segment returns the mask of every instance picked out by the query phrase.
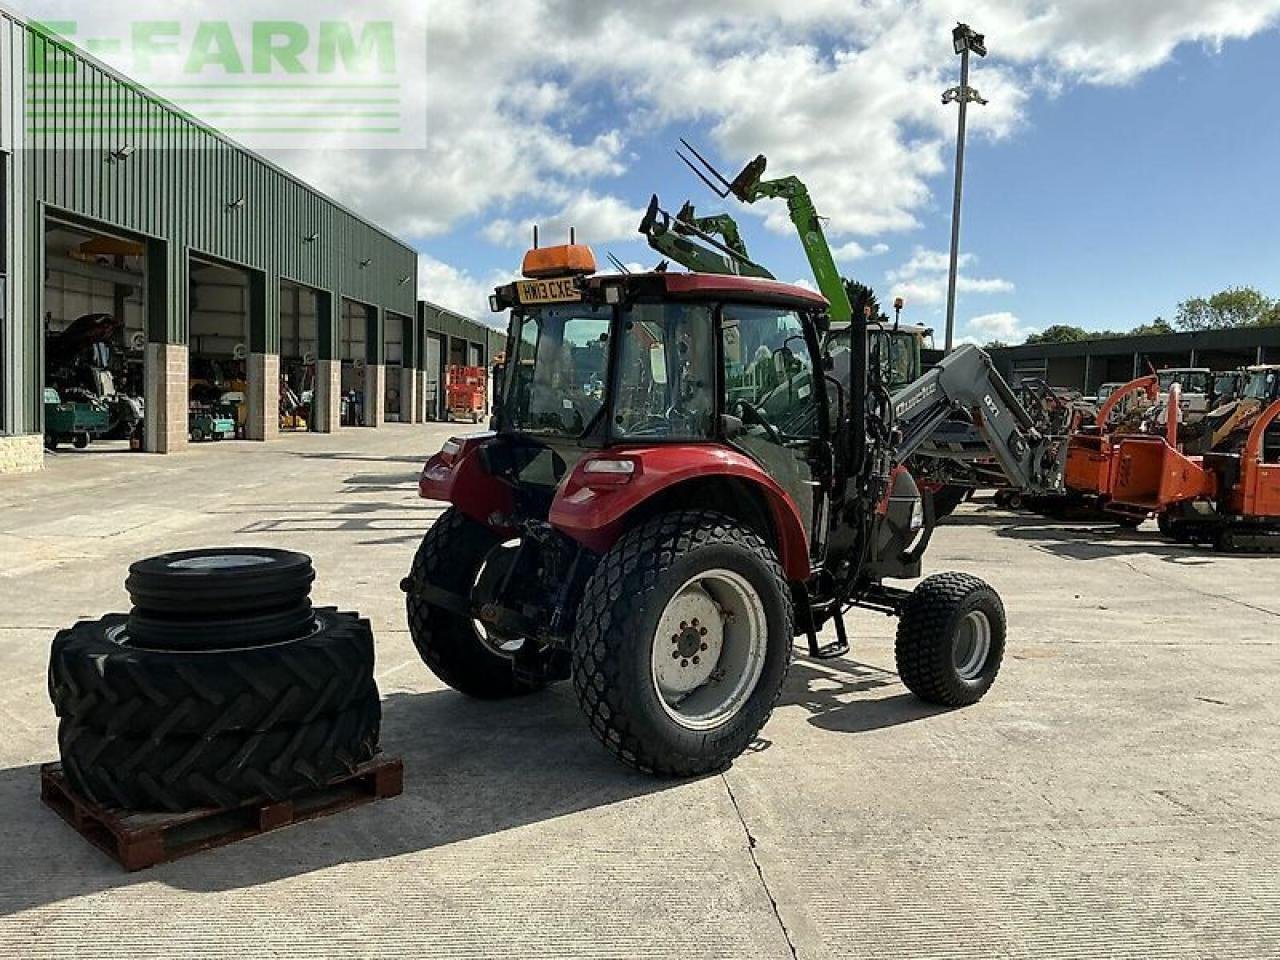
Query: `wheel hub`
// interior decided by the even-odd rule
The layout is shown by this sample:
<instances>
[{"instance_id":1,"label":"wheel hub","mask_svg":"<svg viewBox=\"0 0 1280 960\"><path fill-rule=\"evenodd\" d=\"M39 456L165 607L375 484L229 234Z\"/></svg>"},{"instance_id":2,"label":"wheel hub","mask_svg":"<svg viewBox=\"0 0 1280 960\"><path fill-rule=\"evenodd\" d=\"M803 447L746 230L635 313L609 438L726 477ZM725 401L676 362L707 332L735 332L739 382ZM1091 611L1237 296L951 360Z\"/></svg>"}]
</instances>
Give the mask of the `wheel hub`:
<instances>
[{"instance_id":1,"label":"wheel hub","mask_svg":"<svg viewBox=\"0 0 1280 960\"><path fill-rule=\"evenodd\" d=\"M672 596L660 618L653 645L653 678L664 710L681 725L693 729L709 729L725 722L740 710L753 690L763 669L767 632L763 604L751 584L737 573L717 569L692 578Z\"/></svg>"}]
</instances>

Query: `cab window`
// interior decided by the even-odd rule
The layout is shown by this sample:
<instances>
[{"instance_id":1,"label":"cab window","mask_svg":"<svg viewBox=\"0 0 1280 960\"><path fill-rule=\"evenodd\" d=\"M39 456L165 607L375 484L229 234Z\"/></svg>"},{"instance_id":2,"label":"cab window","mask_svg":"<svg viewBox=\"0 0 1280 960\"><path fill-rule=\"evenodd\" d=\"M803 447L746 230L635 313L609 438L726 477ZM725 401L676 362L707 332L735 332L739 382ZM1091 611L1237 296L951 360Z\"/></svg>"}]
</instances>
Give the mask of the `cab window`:
<instances>
[{"instance_id":1,"label":"cab window","mask_svg":"<svg viewBox=\"0 0 1280 960\"><path fill-rule=\"evenodd\" d=\"M796 312L768 308L725 305L722 314L721 331L726 412L742 421L749 435L777 444L817 437L818 429L818 407L815 392L815 376L801 318Z\"/></svg>"}]
</instances>

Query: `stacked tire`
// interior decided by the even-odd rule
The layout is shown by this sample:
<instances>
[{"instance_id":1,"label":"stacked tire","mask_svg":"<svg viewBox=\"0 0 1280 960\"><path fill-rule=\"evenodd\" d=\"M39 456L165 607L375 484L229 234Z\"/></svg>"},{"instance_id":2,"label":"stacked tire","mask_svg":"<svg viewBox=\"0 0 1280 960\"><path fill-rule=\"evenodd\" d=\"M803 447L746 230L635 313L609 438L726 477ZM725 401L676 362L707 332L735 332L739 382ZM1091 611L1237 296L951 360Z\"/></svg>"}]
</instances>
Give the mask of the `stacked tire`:
<instances>
[{"instance_id":1,"label":"stacked tire","mask_svg":"<svg viewBox=\"0 0 1280 960\"><path fill-rule=\"evenodd\" d=\"M234 807L260 800L283 801L352 773L376 754L381 716L380 699L373 676L374 650L371 626L357 614L312 606L309 593L316 574L308 556L284 551L235 548L174 553L133 564L126 584L134 605L131 613L82 622L55 637L49 671L49 692L59 719L59 743L64 773L72 787L97 805L133 811L182 811L210 807Z\"/></svg>"}]
</instances>

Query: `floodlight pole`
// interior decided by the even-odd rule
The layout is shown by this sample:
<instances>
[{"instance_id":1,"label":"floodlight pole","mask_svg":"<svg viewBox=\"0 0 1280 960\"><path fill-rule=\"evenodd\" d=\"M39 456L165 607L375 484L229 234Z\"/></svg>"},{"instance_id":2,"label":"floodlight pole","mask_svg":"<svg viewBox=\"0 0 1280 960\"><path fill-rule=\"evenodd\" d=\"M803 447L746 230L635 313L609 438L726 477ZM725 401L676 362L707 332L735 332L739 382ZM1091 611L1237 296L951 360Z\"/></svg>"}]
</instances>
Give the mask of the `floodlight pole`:
<instances>
[{"instance_id":1,"label":"floodlight pole","mask_svg":"<svg viewBox=\"0 0 1280 960\"><path fill-rule=\"evenodd\" d=\"M967 121L967 108L970 101L985 104L978 92L969 87L969 76L971 44L966 40L961 56L961 74L959 87L947 91L943 97L944 106L954 100L959 102L959 112L952 225L948 287L945 344L945 352L950 353L954 348L954 329L959 260L959 248ZM956 31L963 30L966 37L972 33L966 25L961 24ZM985 45L978 52L985 55Z\"/></svg>"}]
</instances>

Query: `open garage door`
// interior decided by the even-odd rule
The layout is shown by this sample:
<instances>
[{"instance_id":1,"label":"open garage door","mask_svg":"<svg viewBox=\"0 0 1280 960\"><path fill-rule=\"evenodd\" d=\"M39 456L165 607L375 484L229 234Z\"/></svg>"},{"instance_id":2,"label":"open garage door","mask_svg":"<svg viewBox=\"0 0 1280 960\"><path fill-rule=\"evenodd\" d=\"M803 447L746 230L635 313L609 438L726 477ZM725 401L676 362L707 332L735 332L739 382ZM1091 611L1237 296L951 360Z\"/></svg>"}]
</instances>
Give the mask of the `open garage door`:
<instances>
[{"instance_id":1,"label":"open garage door","mask_svg":"<svg viewBox=\"0 0 1280 960\"><path fill-rule=\"evenodd\" d=\"M384 410L385 419L389 422L412 422L412 391L405 382L406 359L405 355L407 319L399 315L387 312L385 321Z\"/></svg>"},{"instance_id":2,"label":"open garage door","mask_svg":"<svg viewBox=\"0 0 1280 960\"><path fill-rule=\"evenodd\" d=\"M319 293L311 288L289 281L282 281L280 291L280 363L281 397L280 427L282 431L303 431L315 429L317 421L315 408L317 368L319 353Z\"/></svg>"},{"instance_id":3,"label":"open garage door","mask_svg":"<svg viewBox=\"0 0 1280 960\"><path fill-rule=\"evenodd\" d=\"M250 289L248 273L199 258L192 258L190 266L190 318L189 429L192 442L245 438L248 419L248 361L249 353Z\"/></svg>"},{"instance_id":4,"label":"open garage door","mask_svg":"<svg viewBox=\"0 0 1280 960\"><path fill-rule=\"evenodd\" d=\"M443 338L437 335L427 334L424 345L425 353L424 404L427 418L436 421L444 419L443 403L444 363L445 352Z\"/></svg>"},{"instance_id":5,"label":"open garage door","mask_svg":"<svg viewBox=\"0 0 1280 960\"><path fill-rule=\"evenodd\" d=\"M369 333L374 324L375 309L368 305L344 298L341 306L340 345L342 365L341 380L341 423L345 426L377 426L377 410L378 370L369 365L370 348Z\"/></svg>"},{"instance_id":6,"label":"open garage door","mask_svg":"<svg viewBox=\"0 0 1280 960\"><path fill-rule=\"evenodd\" d=\"M139 241L49 219L45 232L45 278L43 291L45 350L43 393L46 448L103 451L141 448L144 416L146 323L145 297L147 265L146 246Z\"/></svg>"}]
</instances>

